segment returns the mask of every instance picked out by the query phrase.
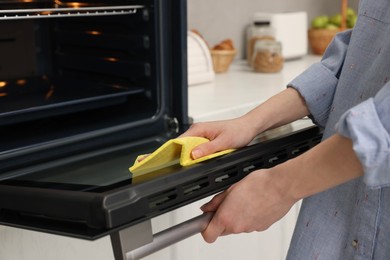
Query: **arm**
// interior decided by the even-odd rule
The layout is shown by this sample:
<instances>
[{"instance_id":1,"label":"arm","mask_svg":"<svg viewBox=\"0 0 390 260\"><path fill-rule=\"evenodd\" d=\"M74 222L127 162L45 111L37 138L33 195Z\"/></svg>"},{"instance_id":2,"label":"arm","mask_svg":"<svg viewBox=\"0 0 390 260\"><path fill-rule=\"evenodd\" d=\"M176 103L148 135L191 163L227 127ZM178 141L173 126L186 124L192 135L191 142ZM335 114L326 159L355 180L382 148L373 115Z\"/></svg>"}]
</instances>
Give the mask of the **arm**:
<instances>
[{"instance_id":1,"label":"arm","mask_svg":"<svg viewBox=\"0 0 390 260\"><path fill-rule=\"evenodd\" d=\"M253 125L256 134L263 132L269 129L275 128L286 124L301 118L310 114L305 102L299 92L292 88L287 88L287 89L272 97L262 104L242 117L247 121L247 125Z\"/></svg>"},{"instance_id":2,"label":"arm","mask_svg":"<svg viewBox=\"0 0 390 260\"><path fill-rule=\"evenodd\" d=\"M291 82L289 85L291 87L272 97L264 103L240 118L216 122L196 123L185 133L181 136L199 136L207 138L211 141L194 149L192 155L194 159L219 151L231 148L238 148L246 145L258 134L264 131L296 120L310 114L319 125L325 125L328 116L329 108L333 99L333 95L344 60L351 34L352 32L348 31L337 35L325 54L321 62L312 66L306 71Z\"/></svg>"},{"instance_id":3,"label":"arm","mask_svg":"<svg viewBox=\"0 0 390 260\"><path fill-rule=\"evenodd\" d=\"M202 233L206 241L211 242L215 241L218 236L234 233L257 231L264 230L284 216L295 202L300 199L324 191L353 179L363 176L363 180L372 188L378 188L390 186L390 88L389 82L375 96L350 109L340 118L337 128L337 133L302 155L270 169L254 171L241 181L234 185L226 191L218 195L202 207L202 210L215 212L214 216L206 230Z\"/></svg>"},{"instance_id":4,"label":"arm","mask_svg":"<svg viewBox=\"0 0 390 260\"><path fill-rule=\"evenodd\" d=\"M334 39L327 49L320 63L315 64L310 67L303 73L294 79L289 84L290 87L297 89L304 99L310 112L310 116L316 124L325 127L329 114L331 105L333 101L333 97L337 86L341 70L342 70L350 39L351 37L352 31L346 31L336 35Z\"/></svg>"},{"instance_id":5,"label":"arm","mask_svg":"<svg viewBox=\"0 0 390 260\"><path fill-rule=\"evenodd\" d=\"M265 102L243 116L235 119L213 122L208 122L196 123L186 132L181 136L199 136L207 138L212 141L201 145L192 150L192 156L194 159L219 151L230 148L238 148L246 145L258 134L266 130L280 126L303 117L309 114L305 103L300 94L294 88L289 88L272 97Z\"/></svg>"},{"instance_id":6,"label":"arm","mask_svg":"<svg viewBox=\"0 0 390 260\"><path fill-rule=\"evenodd\" d=\"M352 148L351 140L336 134L304 154L287 162L270 169L254 171L241 181L222 193L216 196L208 203L202 207L202 211L214 211L215 215L202 235L207 242L214 242L218 236L236 233L258 231L263 231L285 215L296 201L300 199L336 186L362 175L363 171L360 163Z\"/></svg>"},{"instance_id":7,"label":"arm","mask_svg":"<svg viewBox=\"0 0 390 260\"><path fill-rule=\"evenodd\" d=\"M202 207L202 210L216 212L207 229L202 233L206 241L213 242L219 236L234 233L257 231L264 230L285 215L294 203L298 200L326 190L361 176L368 186L375 189L390 186L390 88L389 82L375 96L350 109L340 118L337 128L338 133L332 136L302 155L270 169L255 171L226 191L218 195Z\"/></svg>"},{"instance_id":8,"label":"arm","mask_svg":"<svg viewBox=\"0 0 390 260\"><path fill-rule=\"evenodd\" d=\"M271 169L258 170L250 174L245 178L217 196L203 206L202 210L215 212L214 216L206 230L202 233L206 241L213 242L220 235L264 230L285 215L294 203L300 199L336 186L362 175L362 167L352 147L352 140L337 134L301 156ZM322 126L326 123L329 110L347 49L351 32L347 32L338 35L328 49L321 63L315 65L288 84L291 88L270 99L241 118L242 126L241 131L236 131L228 137L218 140L228 143L244 134L252 137L257 133L295 120L310 113L314 120ZM198 131L194 126L193 135L202 135L205 128L198 126ZM215 135L205 136L212 140L217 140L221 133L214 131ZM252 129L250 134L245 133L245 127L248 123ZM229 126L224 130L229 132ZM207 153L207 148L202 151Z\"/></svg>"},{"instance_id":9,"label":"arm","mask_svg":"<svg viewBox=\"0 0 390 260\"><path fill-rule=\"evenodd\" d=\"M353 140L353 148L363 166L365 174L364 181L370 188L390 187L390 123L390 81L382 87L382 88L374 97L367 100L352 108L343 115L336 126L337 131L342 135Z\"/></svg>"}]
</instances>

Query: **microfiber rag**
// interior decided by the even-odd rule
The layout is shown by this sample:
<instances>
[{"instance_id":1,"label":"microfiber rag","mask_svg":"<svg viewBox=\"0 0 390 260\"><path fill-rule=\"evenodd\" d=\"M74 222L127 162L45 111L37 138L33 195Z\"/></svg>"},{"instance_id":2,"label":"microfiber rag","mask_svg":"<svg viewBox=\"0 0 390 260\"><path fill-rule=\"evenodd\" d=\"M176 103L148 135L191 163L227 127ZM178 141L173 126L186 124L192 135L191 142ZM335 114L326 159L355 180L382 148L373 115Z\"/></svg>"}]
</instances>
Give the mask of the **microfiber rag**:
<instances>
[{"instance_id":1,"label":"microfiber rag","mask_svg":"<svg viewBox=\"0 0 390 260\"><path fill-rule=\"evenodd\" d=\"M191 152L193 148L201 144L210 141L206 138L200 137L180 137L182 138L171 139L165 143L152 153L147 155L139 155L136 159L133 166L128 169L133 173L133 177L153 171L155 171L172 165L179 164L182 166L187 166L210 159L219 156L232 152L235 149L230 149L218 152L196 159L191 159Z\"/></svg>"}]
</instances>

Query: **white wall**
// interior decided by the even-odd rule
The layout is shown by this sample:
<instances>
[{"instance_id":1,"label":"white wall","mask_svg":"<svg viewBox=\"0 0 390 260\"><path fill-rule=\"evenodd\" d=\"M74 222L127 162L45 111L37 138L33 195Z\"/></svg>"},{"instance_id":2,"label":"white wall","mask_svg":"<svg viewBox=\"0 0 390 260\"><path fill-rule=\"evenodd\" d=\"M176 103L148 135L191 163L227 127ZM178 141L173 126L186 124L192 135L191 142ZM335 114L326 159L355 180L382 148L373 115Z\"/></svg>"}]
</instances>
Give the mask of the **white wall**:
<instances>
[{"instance_id":1,"label":"white wall","mask_svg":"<svg viewBox=\"0 0 390 260\"><path fill-rule=\"evenodd\" d=\"M188 0L188 25L189 29L196 29L202 33L210 45L215 45L220 41L227 38L232 38L239 53L239 57L244 57L245 35L244 29L250 22L253 14L257 12L279 12L306 11L310 22L313 17L321 14L332 15L340 12L341 6L341 0L271 0L273 1L265 0ZM349 5L357 10L358 0L350 0Z\"/></svg>"}]
</instances>

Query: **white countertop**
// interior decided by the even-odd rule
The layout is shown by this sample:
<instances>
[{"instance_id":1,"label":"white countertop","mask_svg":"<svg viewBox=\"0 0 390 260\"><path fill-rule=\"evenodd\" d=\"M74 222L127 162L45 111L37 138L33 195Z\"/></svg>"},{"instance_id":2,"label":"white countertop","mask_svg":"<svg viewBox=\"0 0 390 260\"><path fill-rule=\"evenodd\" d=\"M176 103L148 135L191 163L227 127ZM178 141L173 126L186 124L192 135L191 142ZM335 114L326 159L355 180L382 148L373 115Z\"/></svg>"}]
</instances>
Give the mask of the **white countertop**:
<instances>
[{"instance_id":1,"label":"white countertop","mask_svg":"<svg viewBox=\"0 0 390 260\"><path fill-rule=\"evenodd\" d=\"M217 119L226 119L240 116L275 94L285 89L287 84L312 64L320 60L320 56L309 55L299 59L285 62L284 67L281 72L268 74L254 72L244 60L235 61L230 67L228 72L223 74L216 74L214 82L190 86L188 96L189 115L194 119L194 122L201 121L208 121Z\"/></svg>"}]
</instances>

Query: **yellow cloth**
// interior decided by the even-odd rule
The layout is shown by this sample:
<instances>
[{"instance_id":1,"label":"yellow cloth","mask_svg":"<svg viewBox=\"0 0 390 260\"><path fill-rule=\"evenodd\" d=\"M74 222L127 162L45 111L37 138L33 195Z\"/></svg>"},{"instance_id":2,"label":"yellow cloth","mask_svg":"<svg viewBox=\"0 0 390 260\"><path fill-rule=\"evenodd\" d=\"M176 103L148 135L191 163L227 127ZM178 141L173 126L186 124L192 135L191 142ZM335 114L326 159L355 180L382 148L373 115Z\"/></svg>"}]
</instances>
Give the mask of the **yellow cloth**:
<instances>
[{"instance_id":1,"label":"yellow cloth","mask_svg":"<svg viewBox=\"0 0 390 260\"><path fill-rule=\"evenodd\" d=\"M187 166L210 159L219 156L232 152L235 149L230 149L222 151L209 155L196 159L195 160L191 158L191 152L193 148L201 144L209 141L208 139L200 137L184 137L180 138L172 139L165 143L155 151L151 154L138 156L135 161L133 166L128 169L133 173L133 177L135 177L143 174L161 169L172 165L179 164L179 162L181 166ZM147 157L140 161L138 161L145 157Z\"/></svg>"}]
</instances>

